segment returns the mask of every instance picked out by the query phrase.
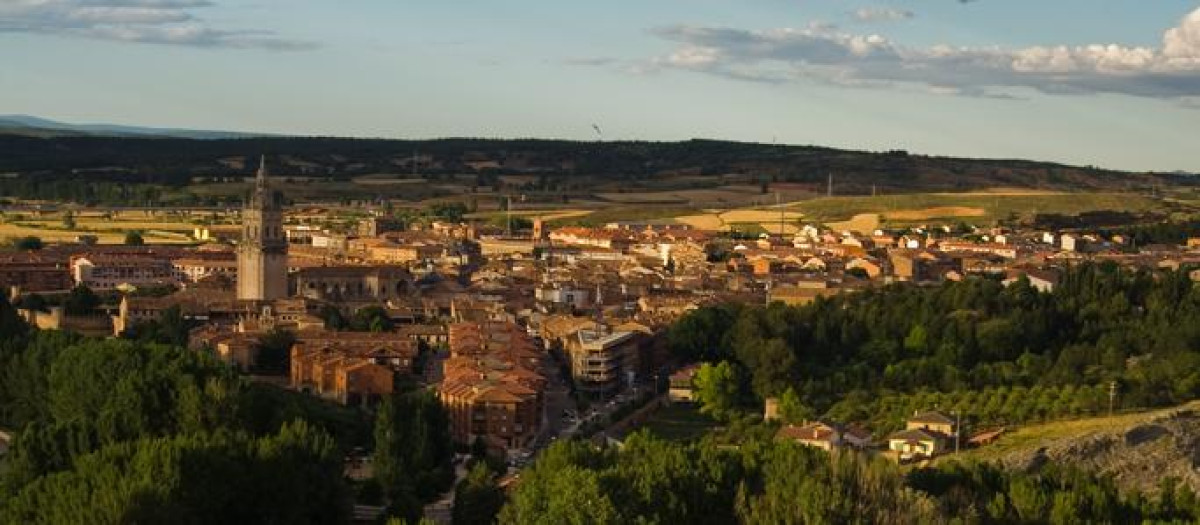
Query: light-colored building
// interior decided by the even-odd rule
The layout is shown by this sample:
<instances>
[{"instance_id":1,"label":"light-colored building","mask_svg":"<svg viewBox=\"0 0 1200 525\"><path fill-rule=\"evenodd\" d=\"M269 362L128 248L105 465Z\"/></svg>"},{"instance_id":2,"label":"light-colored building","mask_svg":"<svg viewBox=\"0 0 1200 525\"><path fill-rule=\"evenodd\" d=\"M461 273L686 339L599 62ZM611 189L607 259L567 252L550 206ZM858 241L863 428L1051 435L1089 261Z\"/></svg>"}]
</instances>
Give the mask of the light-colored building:
<instances>
[{"instance_id":1,"label":"light-colored building","mask_svg":"<svg viewBox=\"0 0 1200 525\"><path fill-rule=\"evenodd\" d=\"M590 328L578 330L568 341L566 348L569 358L572 377L578 390L591 395L605 397L615 394L622 388L627 377L625 372L633 370L632 361L636 358L637 346L636 332L614 331L602 325L597 325Z\"/></svg>"},{"instance_id":2,"label":"light-colored building","mask_svg":"<svg viewBox=\"0 0 1200 525\"><path fill-rule=\"evenodd\" d=\"M94 290L110 290L126 285L140 287L175 285L177 281L171 262L165 258L149 256L139 256L108 254L93 254L74 258L71 263L72 274L76 284L84 285Z\"/></svg>"},{"instance_id":3,"label":"light-colored building","mask_svg":"<svg viewBox=\"0 0 1200 525\"><path fill-rule=\"evenodd\" d=\"M903 461L929 458L944 453L958 437L959 428L957 422L952 418L938 411L917 412L906 421L906 429L892 434L888 437L889 451L897 455L899 459Z\"/></svg>"}]
</instances>

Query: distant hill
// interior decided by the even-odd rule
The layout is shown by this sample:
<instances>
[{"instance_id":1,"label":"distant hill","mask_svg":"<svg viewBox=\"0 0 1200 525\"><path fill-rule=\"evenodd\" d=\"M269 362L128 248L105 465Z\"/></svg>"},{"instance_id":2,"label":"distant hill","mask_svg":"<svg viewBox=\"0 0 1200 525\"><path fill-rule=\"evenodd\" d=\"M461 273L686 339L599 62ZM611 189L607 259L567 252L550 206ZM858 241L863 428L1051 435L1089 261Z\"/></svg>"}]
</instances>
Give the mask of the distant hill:
<instances>
[{"instance_id":1,"label":"distant hill","mask_svg":"<svg viewBox=\"0 0 1200 525\"><path fill-rule=\"evenodd\" d=\"M1135 173L1023 160L971 159L927 156L900 151L876 152L842 150L815 146L797 146L702 140L671 142L590 142L525 139L508 140L459 138L429 140L406 140L305 137L218 137L225 132L170 130L102 125L53 127L56 123L25 117L1 117L24 131L0 134L0 172L17 178L32 177L38 185L51 181L134 182L182 186L204 178L238 177L249 174L259 155L266 155L277 175L342 181L365 175L414 173L437 180L472 173L478 186L500 186L499 176L527 175L519 191L578 196L600 191L632 193L682 189L706 189L728 184L789 183L822 195L831 175L839 195L869 195L875 192L899 193L970 190L1001 187L1073 191L1140 191L1167 185L1196 184L1196 177L1178 174ZM192 133L206 139L172 137Z\"/></svg>"},{"instance_id":2,"label":"distant hill","mask_svg":"<svg viewBox=\"0 0 1200 525\"><path fill-rule=\"evenodd\" d=\"M197 139L221 139L253 137L266 135L248 133L134 126L110 124L72 124L26 115L0 115L0 134L18 135L42 138L89 136L149 138L163 137Z\"/></svg>"}]
</instances>

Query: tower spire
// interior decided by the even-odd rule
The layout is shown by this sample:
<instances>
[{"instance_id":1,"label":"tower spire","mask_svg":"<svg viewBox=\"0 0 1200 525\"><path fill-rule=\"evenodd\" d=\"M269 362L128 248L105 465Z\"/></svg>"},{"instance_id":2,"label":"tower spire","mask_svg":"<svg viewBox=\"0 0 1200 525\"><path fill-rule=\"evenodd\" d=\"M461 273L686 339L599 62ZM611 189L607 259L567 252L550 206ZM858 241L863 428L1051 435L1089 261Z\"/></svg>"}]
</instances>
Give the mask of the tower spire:
<instances>
[{"instance_id":1,"label":"tower spire","mask_svg":"<svg viewBox=\"0 0 1200 525\"><path fill-rule=\"evenodd\" d=\"M256 180L257 186L261 188L266 186L267 180L267 170L265 162L265 155L260 155L260 165L257 172Z\"/></svg>"}]
</instances>

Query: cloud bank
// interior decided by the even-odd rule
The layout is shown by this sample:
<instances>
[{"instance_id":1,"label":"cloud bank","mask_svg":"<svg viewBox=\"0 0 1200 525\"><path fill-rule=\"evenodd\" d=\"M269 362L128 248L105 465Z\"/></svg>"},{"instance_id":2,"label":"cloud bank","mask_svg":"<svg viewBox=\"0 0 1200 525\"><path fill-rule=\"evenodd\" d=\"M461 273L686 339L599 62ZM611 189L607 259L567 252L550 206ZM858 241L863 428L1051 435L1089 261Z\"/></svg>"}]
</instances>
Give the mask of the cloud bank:
<instances>
[{"instance_id":1,"label":"cloud bank","mask_svg":"<svg viewBox=\"0 0 1200 525\"><path fill-rule=\"evenodd\" d=\"M215 5L209 0L0 0L0 32L16 32L61 35L115 41L216 48L252 48L276 50L301 50L316 47L312 42L283 38L270 31L258 29L223 29L214 27L195 15L193 11Z\"/></svg>"},{"instance_id":2,"label":"cloud bank","mask_svg":"<svg viewBox=\"0 0 1200 525\"><path fill-rule=\"evenodd\" d=\"M1163 34L1160 47L1143 47L1109 44L1074 46L1042 46L1023 48L934 46L926 48L906 47L878 34L852 34L828 25L762 30L680 25L654 29L653 34L677 44L676 50L642 65L641 70L681 69L745 80L768 82L818 81L841 85L871 87L902 85L918 86L937 93L1012 98L1012 90L1029 89L1051 94L1084 94L1107 93L1172 100L1193 105L1200 97L1200 9L1196 9Z\"/></svg>"}]
</instances>

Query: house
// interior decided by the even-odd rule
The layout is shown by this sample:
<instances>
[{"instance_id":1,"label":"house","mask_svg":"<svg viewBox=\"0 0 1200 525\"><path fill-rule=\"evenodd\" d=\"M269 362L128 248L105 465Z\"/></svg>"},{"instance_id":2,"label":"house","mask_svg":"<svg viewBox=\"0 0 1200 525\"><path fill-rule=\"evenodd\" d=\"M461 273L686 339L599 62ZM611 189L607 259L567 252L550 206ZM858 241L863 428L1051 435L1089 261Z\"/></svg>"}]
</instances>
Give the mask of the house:
<instances>
[{"instance_id":1,"label":"house","mask_svg":"<svg viewBox=\"0 0 1200 525\"><path fill-rule=\"evenodd\" d=\"M907 422L905 430L895 432L888 437L888 449L902 461L933 457L947 451L949 446L957 439L959 429L958 424L954 419L938 411L916 412Z\"/></svg>"},{"instance_id":2,"label":"house","mask_svg":"<svg viewBox=\"0 0 1200 525\"><path fill-rule=\"evenodd\" d=\"M1083 239L1071 234L1063 234L1060 238L1060 243L1062 251L1080 251L1083 245Z\"/></svg>"},{"instance_id":3,"label":"house","mask_svg":"<svg viewBox=\"0 0 1200 525\"><path fill-rule=\"evenodd\" d=\"M700 364L692 364L672 374L669 379L668 399L671 403L680 402L695 402L695 396L694 378L699 369Z\"/></svg>"},{"instance_id":4,"label":"house","mask_svg":"<svg viewBox=\"0 0 1200 525\"><path fill-rule=\"evenodd\" d=\"M911 430L918 429L937 433L947 437L953 438L957 436L958 428L956 421L950 417L938 411L917 412L910 418L906 421L906 429Z\"/></svg>"},{"instance_id":5,"label":"house","mask_svg":"<svg viewBox=\"0 0 1200 525\"><path fill-rule=\"evenodd\" d=\"M945 448L944 440L940 435L921 429L908 429L893 433L888 438L888 450L895 454L901 461L905 461L933 457L944 452Z\"/></svg>"},{"instance_id":6,"label":"house","mask_svg":"<svg viewBox=\"0 0 1200 525\"><path fill-rule=\"evenodd\" d=\"M810 446L830 452L838 451L847 447L862 449L870 446L870 434L864 430L856 427L851 427L828 421L814 421L801 426L787 425L781 428L776 435L776 439L789 439L806 446Z\"/></svg>"}]
</instances>

